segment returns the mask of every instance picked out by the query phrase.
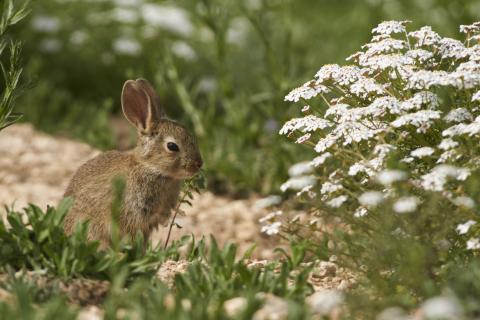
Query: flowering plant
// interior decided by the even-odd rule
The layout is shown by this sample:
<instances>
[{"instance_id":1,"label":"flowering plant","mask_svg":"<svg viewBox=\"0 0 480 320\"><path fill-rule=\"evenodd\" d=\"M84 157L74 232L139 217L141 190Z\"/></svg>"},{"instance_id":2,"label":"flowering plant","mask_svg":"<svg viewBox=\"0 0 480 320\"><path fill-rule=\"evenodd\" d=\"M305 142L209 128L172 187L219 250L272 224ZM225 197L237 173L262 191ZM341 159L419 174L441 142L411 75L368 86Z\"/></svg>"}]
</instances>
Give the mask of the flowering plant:
<instances>
[{"instance_id":1,"label":"flowering plant","mask_svg":"<svg viewBox=\"0 0 480 320\"><path fill-rule=\"evenodd\" d=\"M480 23L460 26L460 31L466 35L465 41L442 37L427 26L409 33L406 28L408 21L386 21L374 28L371 42L347 59L351 64L345 66L329 65L322 66L313 79L292 91L285 97L286 101L303 103L303 116L287 121L279 132L316 151L314 159L293 166L289 173L291 178L281 186L282 191L295 190L297 199L302 199L310 209L307 215L298 215L285 221L284 215L272 214L263 219L271 224L264 227L269 233L284 232L304 238L312 239L311 234L337 241L315 242L325 244L328 251L370 272L388 273L404 285L409 276L398 271L410 262L435 279L444 263L457 259L459 255L468 256L480 247L479 231L476 227L479 220L478 195L480 152L477 142L480 132ZM413 276L411 286L417 286Z\"/></svg>"}]
</instances>

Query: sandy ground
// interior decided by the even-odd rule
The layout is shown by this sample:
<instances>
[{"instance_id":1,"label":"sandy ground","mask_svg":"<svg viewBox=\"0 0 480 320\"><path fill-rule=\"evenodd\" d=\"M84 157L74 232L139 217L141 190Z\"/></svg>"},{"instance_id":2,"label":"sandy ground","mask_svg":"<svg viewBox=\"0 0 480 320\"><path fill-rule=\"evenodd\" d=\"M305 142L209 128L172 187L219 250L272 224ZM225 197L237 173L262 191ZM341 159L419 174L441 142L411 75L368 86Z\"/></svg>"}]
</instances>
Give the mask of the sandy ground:
<instances>
[{"instance_id":1,"label":"sandy ground","mask_svg":"<svg viewBox=\"0 0 480 320\"><path fill-rule=\"evenodd\" d=\"M70 178L81 164L100 153L85 144L61 138L53 137L35 130L29 124L19 124L7 128L0 133L0 204L4 215L3 205L14 206L17 210L32 202L44 208L48 205L56 205L61 198ZM184 206L186 216L176 219L183 229L174 228L172 239L177 239L186 234L192 234L199 238L213 234L221 245L230 240L238 242L240 254L254 243L258 243L254 257L266 259L272 257L272 248L278 244L276 239L267 237L261 234L258 219L267 213L255 206L255 197L244 200L234 200L216 196L209 192L205 192L193 200L193 207ZM164 241L167 229L161 226L152 238L153 242Z\"/></svg>"}]
</instances>

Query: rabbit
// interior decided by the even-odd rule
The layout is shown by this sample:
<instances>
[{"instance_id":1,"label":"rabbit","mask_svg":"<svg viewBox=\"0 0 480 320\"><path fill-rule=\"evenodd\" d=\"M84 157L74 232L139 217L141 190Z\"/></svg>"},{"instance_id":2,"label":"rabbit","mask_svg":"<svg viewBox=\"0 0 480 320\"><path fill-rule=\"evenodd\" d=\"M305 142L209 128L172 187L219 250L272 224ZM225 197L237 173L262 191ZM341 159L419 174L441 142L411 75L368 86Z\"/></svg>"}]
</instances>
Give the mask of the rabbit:
<instances>
[{"instance_id":1,"label":"rabbit","mask_svg":"<svg viewBox=\"0 0 480 320\"><path fill-rule=\"evenodd\" d=\"M105 152L88 161L77 170L65 191L64 197L72 197L74 202L64 221L65 234L72 234L76 223L88 220L88 240L99 240L101 249L111 245L111 208L113 197L112 179L120 176L125 182L124 196L118 219L120 236L135 236L139 230L147 241L152 231L162 224L167 224L172 211L176 207L183 179L192 177L198 173L203 164L196 137L182 125L167 118L164 109L160 106L159 97L149 82L143 79L125 81L121 96L121 104L125 118L137 128L137 146L128 152L112 151Z\"/></svg>"}]
</instances>

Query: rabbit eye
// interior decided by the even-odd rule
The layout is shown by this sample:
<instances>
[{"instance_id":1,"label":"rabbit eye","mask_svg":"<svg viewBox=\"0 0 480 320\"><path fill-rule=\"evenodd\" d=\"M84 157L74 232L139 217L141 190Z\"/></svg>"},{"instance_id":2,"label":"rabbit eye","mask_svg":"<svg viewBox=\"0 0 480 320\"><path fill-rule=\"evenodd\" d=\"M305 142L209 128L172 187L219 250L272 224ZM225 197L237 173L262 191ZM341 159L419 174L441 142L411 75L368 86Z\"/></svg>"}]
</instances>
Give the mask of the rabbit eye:
<instances>
[{"instance_id":1,"label":"rabbit eye","mask_svg":"<svg viewBox=\"0 0 480 320\"><path fill-rule=\"evenodd\" d=\"M177 152L179 151L179 149L178 145L172 142L168 142L167 145L167 147L170 151Z\"/></svg>"}]
</instances>

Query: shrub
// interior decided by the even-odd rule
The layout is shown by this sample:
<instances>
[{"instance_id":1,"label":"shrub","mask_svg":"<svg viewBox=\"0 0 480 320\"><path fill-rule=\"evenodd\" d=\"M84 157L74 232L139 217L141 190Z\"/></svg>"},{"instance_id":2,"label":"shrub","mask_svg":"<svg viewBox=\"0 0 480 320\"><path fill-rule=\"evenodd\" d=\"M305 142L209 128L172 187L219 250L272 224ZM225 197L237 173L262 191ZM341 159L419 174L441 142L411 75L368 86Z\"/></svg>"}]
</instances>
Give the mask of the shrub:
<instances>
[{"instance_id":1,"label":"shrub","mask_svg":"<svg viewBox=\"0 0 480 320\"><path fill-rule=\"evenodd\" d=\"M21 118L21 114L13 112L14 104L21 91L20 80L23 70L20 64L20 56L21 46L20 42L8 39L7 34L7 29L22 20L27 14L26 5L19 7L14 6L13 0L0 1L0 6L3 7L0 23L0 66L3 77L3 81L0 85L2 92L0 96L0 130L16 122ZM5 60L4 55L5 48L9 50L9 55ZM7 60L6 64L2 61Z\"/></svg>"},{"instance_id":2,"label":"shrub","mask_svg":"<svg viewBox=\"0 0 480 320\"><path fill-rule=\"evenodd\" d=\"M437 293L444 284L451 264L466 265L480 248L479 209L478 203L480 182L478 137L480 133L480 23L460 26L460 31L465 34L465 41L442 37L427 26L411 32L407 32L408 21L386 21L374 28L372 40L347 59L351 64L345 66L327 65L321 67L312 80L290 92L285 100L302 103L304 116L287 121L279 133L317 152L313 159L296 165L289 172L292 177L281 186L284 191L293 192L308 210L308 215L283 218L283 214L275 213L263 219L270 222L263 228L270 233L281 233L312 240L312 249L321 255L336 254L340 262L358 271L368 282L366 298L373 289L380 306L393 302L412 307L423 298Z\"/></svg>"}]
</instances>

